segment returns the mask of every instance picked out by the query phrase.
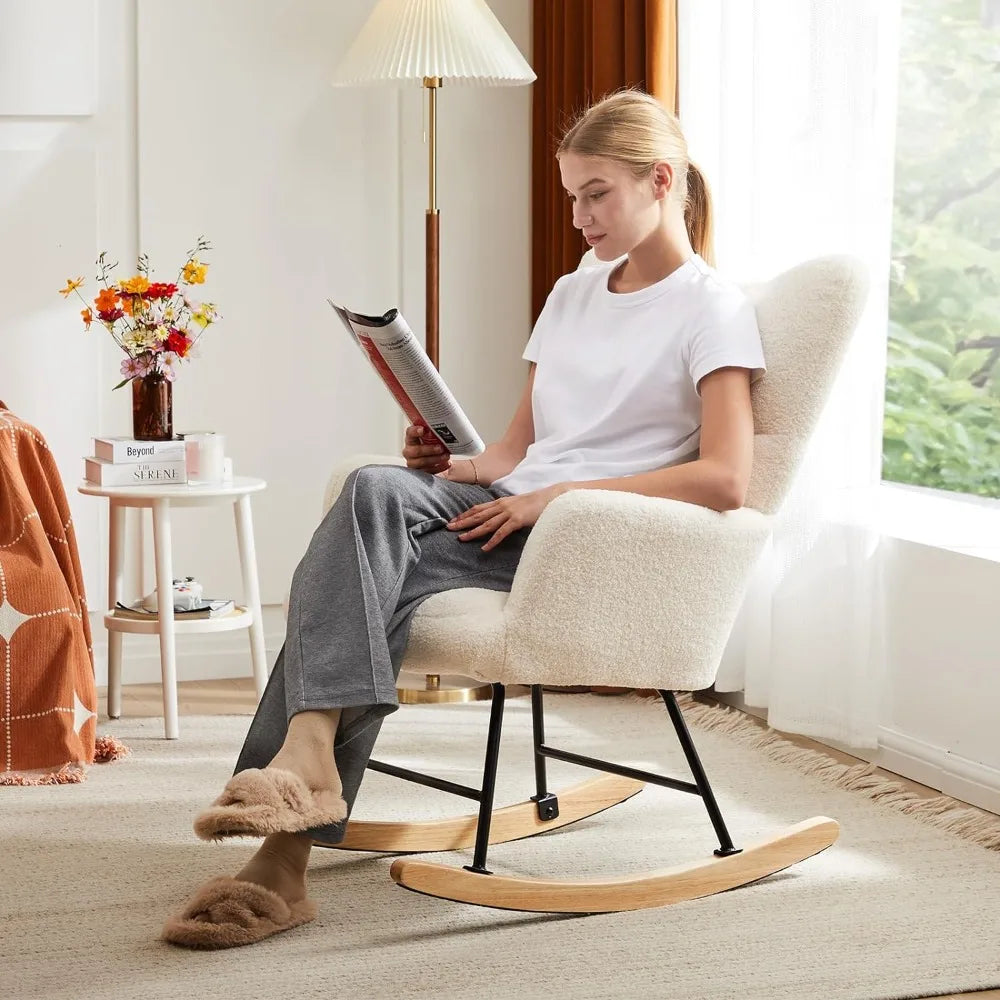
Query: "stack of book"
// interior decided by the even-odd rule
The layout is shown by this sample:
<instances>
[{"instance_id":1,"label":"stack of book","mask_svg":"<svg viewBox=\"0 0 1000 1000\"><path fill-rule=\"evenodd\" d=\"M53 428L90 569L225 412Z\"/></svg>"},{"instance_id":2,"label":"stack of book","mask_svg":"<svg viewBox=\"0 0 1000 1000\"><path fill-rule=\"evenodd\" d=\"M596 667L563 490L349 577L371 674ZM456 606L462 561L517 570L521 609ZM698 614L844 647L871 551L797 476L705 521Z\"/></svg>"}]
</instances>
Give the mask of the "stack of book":
<instances>
[{"instance_id":1,"label":"stack of book","mask_svg":"<svg viewBox=\"0 0 1000 1000\"><path fill-rule=\"evenodd\" d=\"M103 486L121 486L183 484L187 482L184 439L176 439L161 441L139 441L123 437L99 437L94 439L94 455L85 459L85 477L88 482Z\"/></svg>"}]
</instances>

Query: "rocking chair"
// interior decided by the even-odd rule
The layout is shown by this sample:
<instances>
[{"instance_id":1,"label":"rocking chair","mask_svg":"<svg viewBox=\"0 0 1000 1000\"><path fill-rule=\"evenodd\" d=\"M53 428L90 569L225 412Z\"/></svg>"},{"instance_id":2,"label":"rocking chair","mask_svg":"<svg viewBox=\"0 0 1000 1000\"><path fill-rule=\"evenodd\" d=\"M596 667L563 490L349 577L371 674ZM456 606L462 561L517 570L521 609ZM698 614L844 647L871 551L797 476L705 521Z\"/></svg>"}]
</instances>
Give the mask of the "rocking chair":
<instances>
[{"instance_id":1,"label":"rocking chair","mask_svg":"<svg viewBox=\"0 0 1000 1000\"><path fill-rule=\"evenodd\" d=\"M838 822L822 816L804 820L744 849L734 845L673 692L710 688L749 578L831 386L864 304L867 283L859 263L847 257L824 257L799 265L766 283L747 289L756 309L769 372L751 388L756 433L753 470L744 508L723 514L689 503L610 491L574 491L550 503L528 537L510 594L471 588L438 593L423 602L414 617L403 668L424 674L452 670L493 684L492 702L481 788L473 788L373 760L368 768L477 801L479 813L446 820L403 823L351 821L338 848L393 853L419 853L474 848L472 864L459 868L408 858L396 859L390 876L403 887L447 899L522 911L592 913L655 907L720 892L766 877L822 851L838 839ZM488 845L514 840L572 823L632 797L646 782L701 796L718 840L714 858L633 877L575 882L499 876L487 870ZM548 745L545 739L542 685L582 685L657 689L680 742L694 781L672 778ZM506 685L530 686L533 724L535 793L528 801L494 810L494 792ZM570 762L605 774L558 792L548 790L546 760ZM328 484L324 510L329 508L353 468L370 463L405 463L397 456L357 455L337 466Z\"/></svg>"}]
</instances>

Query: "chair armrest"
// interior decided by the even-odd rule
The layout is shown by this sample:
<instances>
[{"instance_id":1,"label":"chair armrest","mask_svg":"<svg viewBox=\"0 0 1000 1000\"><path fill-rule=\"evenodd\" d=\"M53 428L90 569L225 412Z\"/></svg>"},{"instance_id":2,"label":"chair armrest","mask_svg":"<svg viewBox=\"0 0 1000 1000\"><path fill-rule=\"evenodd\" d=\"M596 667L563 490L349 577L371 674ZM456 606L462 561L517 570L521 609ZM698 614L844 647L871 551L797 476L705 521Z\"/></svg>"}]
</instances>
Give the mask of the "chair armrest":
<instances>
[{"instance_id":1,"label":"chair armrest","mask_svg":"<svg viewBox=\"0 0 1000 1000\"><path fill-rule=\"evenodd\" d=\"M557 498L546 508L526 543L506 607L507 648L504 680L508 683L586 684L695 690L711 686L754 565L771 530L771 518L749 508L723 513L687 503L615 491L577 490Z\"/></svg>"},{"instance_id":2,"label":"chair armrest","mask_svg":"<svg viewBox=\"0 0 1000 1000\"><path fill-rule=\"evenodd\" d=\"M325 491L322 512L324 516L337 499L348 476L356 469L365 465L374 464L385 465L389 464L405 466L405 460L400 455L356 454L343 459L334 466Z\"/></svg>"}]
</instances>

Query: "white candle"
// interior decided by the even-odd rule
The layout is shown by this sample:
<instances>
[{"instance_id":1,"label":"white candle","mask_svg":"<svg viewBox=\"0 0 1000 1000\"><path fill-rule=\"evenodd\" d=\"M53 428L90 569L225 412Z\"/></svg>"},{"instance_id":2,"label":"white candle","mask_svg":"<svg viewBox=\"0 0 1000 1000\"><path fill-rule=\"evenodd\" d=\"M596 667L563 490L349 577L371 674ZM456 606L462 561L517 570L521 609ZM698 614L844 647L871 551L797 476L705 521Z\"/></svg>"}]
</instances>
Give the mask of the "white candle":
<instances>
[{"instance_id":1,"label":"white candle","mask_svg":"<svg viewBox=\"0 0 1000 1000\"><path fill-rule=\"evenodd\" d=\"M188 482L192 484L216 485L223 482L225 457L224 452L225 441L223 435L214 433L193 434L185 437L186 446L185 451L187 468Z\"/></svg>"}]
</instances>

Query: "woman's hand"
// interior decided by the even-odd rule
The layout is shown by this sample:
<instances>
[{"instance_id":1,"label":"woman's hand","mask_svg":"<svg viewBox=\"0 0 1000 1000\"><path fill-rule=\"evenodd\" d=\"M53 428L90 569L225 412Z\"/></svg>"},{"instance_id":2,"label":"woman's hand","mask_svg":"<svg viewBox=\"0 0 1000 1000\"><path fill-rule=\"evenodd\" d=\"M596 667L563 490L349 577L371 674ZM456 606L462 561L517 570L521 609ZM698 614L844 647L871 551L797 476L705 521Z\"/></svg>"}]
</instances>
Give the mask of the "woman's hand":
<instances>
[{"instance_id":1,"label":"woman's hand","mask_svg":"<svg viewBox=\"0 0 1000 1000\"><path fill-rule=\"evenodd\" d=\"M490 551L514 531L534 525L550 502L568 490L570 484L557 484L524 494L503 497L493 501L471 507L448 523L449 530L460 531L459 540L469 541L488 535L493 535L482 547L482 551Z\"/></svg>"},{"instance_id":2,"label":"woman's hand","mask_svg":"<svg viewBox=\"0 0 1000 1000\"><path fill-rule=\"evenodd\" d=\"M407 467L435 474L444 472L450 468L451 458L442 445L436 441L432 444L422 444L422 438L426 431L422 425L416 424L407 427L405 433L405 443L401 453L406 460Z\"/></svg>"},{"instance_id":3,"label":"woman's hand","mask_svg":"<svg viewBox=\"0 0 1000 1000\"><path fill-rule=\"evenodd\" d=\"M450 481L469 484L478 484L475 468L470 460L458 460L459 465L452 461L448 468L437 474L442 478L448 479Z\"/></svg>"}]
</instances>

